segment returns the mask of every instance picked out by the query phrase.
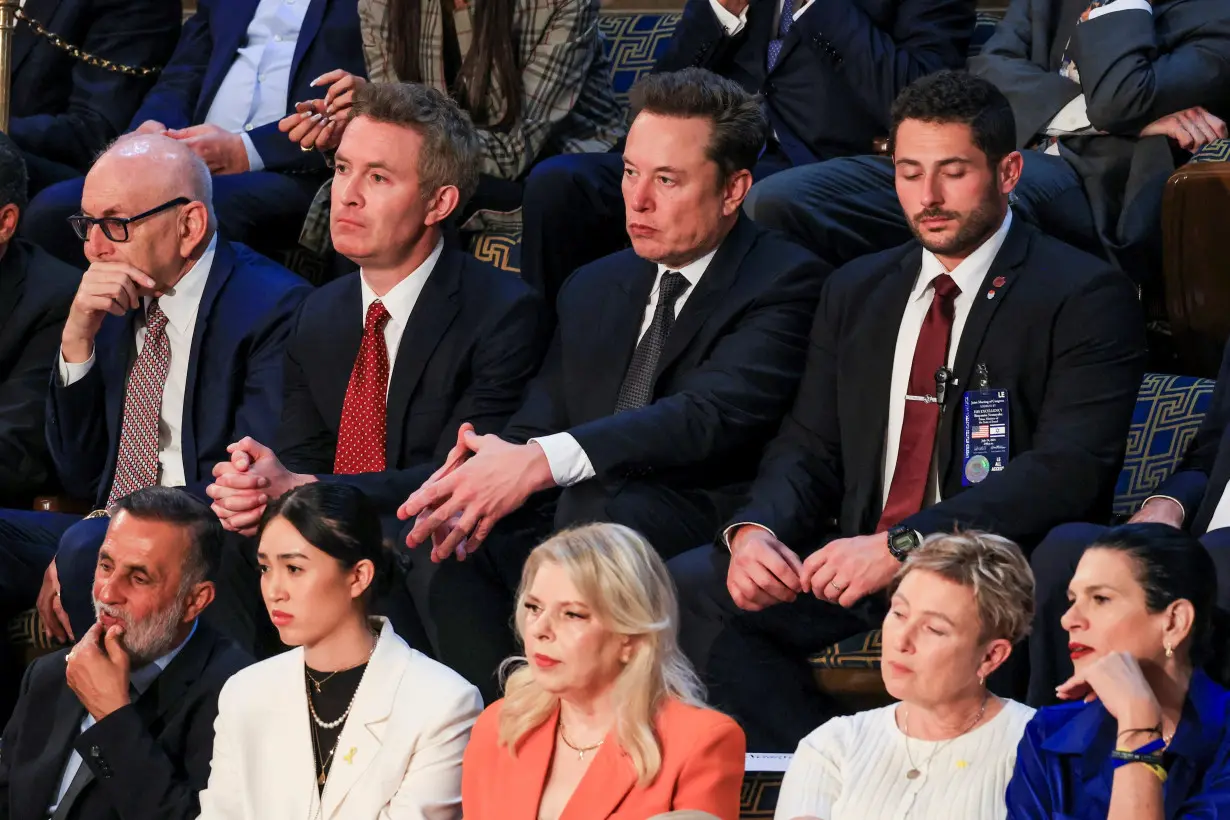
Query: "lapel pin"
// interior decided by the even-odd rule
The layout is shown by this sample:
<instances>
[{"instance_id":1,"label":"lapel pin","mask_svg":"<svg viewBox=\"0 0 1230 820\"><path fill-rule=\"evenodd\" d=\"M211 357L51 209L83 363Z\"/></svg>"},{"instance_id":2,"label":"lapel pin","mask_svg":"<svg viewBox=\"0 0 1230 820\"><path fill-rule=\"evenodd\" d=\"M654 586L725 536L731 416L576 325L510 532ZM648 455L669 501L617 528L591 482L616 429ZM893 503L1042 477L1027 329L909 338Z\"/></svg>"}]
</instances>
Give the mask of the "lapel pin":
<instances>
[{"instance_id":1,"label":"lapel pin","mask_svg":"<svg viewBox=\"0 0 1230 820\"><path fill-rule=\"evenodd\" d=\"M987 300L993 299L997 292L993 289L987 291L986 296Z\"/></svg>"},{"instance_id":2,"label":"lapel pin","mask_svg":"<svg viewBox=\"0 0 1230 820\"><path fill-rule=\"evenodd\" d=\"M343 757L347 764L353 764L353 758L357 750L357 747L351 747L348 753Z\"/></svg>"},{"instance_id":3,"label":"lapel pin","mask_svg":"<svg viewBox=\"0 0 1230 820\"><path fill-rule=\"evenodd\" d=\"M968 767L968 762L964 760L958 760L956 763L956 767L959 769L964 769Z\"/></svg>"},{"instance_id":4,"label":"lapel pin","mask_svg":"<svg viewBox=\"0 0 1230 820\"><path fill-rule=\"evenodd\" d=\"M992 283L994 287L998 288L1003 286L1006 284L1006 280L1004 276L999 276L994 279Z\"/></svg>"}]
</instances>

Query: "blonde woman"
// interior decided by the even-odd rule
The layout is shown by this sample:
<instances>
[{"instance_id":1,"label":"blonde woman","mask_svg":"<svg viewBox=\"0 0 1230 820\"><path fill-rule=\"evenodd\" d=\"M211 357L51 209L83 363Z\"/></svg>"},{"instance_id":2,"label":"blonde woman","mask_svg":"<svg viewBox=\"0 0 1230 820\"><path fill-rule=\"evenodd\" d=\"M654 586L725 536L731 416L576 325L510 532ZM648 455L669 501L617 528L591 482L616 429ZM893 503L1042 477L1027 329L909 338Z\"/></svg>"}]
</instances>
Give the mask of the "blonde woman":
<instances>
[{"instance_id":1,"label":"blonde woman","mask_svg":"<svg viewBox=\"0 0 1230 820\"><path fill-rule=\"evenodd\" d=\"M465 820L601 820L615 815L632 818L688 808L709 812L722 820L738 820L745 747L743 731L729 718L704 706L699 679L677 646L677 602L669 575L659 555L634 531L616 524L600 524L564 531L536 548L526 562L517 599L516 623L526 658L506 679L506 697L486 709L475 724L463 763L462 798Z\"/></svg>"},{"instance_id":2,"label":"blonde woman","mask_svg":"<svg viewBox=\"0 0 1230 820\"><path fill-rule=\"evenodd\" d=\"M1008 814L1003 796L1013 773L1017 747L1034 710L993 695L984 687L987 676L1000 667L1027 632L1033 614L1034 580L1028 563L1016 545L1001 537L973 532L932 536L911 554L897 576L883 630L882 675L888 692L901 703L827 721L801 741L784 779L776 808L775 819L818 818L825 820L888 820L909 815L910 820L948 820L952 818L1002 819Z\"/></svg>"}]
</instances>

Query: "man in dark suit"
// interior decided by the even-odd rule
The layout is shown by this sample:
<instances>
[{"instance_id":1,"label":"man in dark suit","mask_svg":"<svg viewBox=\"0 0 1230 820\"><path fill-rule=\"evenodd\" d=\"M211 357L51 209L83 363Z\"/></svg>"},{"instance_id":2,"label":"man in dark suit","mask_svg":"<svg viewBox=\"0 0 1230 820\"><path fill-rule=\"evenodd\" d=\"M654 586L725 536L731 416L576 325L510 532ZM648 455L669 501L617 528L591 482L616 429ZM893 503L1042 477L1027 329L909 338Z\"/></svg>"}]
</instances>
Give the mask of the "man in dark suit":
<instances>
[{"instance_id":1,"label":"man in dark suit","mask_svg":"<svg viewBox=\"0 0 1230 820\"><path fill-rule=\"evenodd\" d=\"M959 72L939 72L908 87L894 107L894 151L900 199L918 238L907 245L855 261L832 274L821 297L800 392L781 432L765 453L747 505L728 519L721 542L680 556L670 565L680 589L683 646L709 683L712 702L742 721L751 751L787 750L833 713L813 683L806 655L877 624L885 613L881 592L922 537L960 527L989 530L1031 548L1053 525L1109 510L1144 362L1144 327L1135 292L1126 276L1012 218L1007 198L1019 176L1022 158L1013 148L1013 117L1007 100L990 83Z\"/></svg>"},{"instance_id":2,"label":"man in dark suit","mask_svg":"<svg viewBox=\"0 0 1230 820\"><path fill-rule=\"evenodd\" d=\"M186 144L206 162L214 176L214 197L222 236L270 252L294 247L310 203L328 171L321 153L303 151L278 130L278 121L294 111L295 102L320 96L310 83L325 72L340 68L362 76L365 72L355 0L200 0L196 14L184 24L182 37L173 56L128 127L142 134L165 134ZM82 183L79 178L51 187L33 200L24 232L30 239L70 262L79 261L78 249L65 232L64 218L79 207Z\"/></svg>"},{"instance_id":3,"label":"man in dark suit","mask_svg":"<svg viewBox=\"0 0 1230 820\"><path fill-rule=\"evenodd\" d=\"M1130 519L1129 523L1160 523L1191 532L1210 552L1217 572L1219 607L1230 610L1230 477L1230 345L1224 355L1211 403L1176 472L1166 479ZM1055 688L1073 674L1067 634L1059 622L1069 605L1066 591L1084 549L1098 540L1110 527L1099 523L1069 523L1054 528L1038 546L1030 560L1037 580L1038 602L1030 639L1030 684L1028 697L1031 705L1042 706L1056 702Z\"/></svg>"},{"instance_id":4,"label":"man in dark suit","mask_svg":"<svg viewBox=\"0 0 1230 820\"><path fill-rule=\"evenodd\" d=\"M59 356L51 360L45 418L47 442L61 485L74 498L90 499L100 511L134 490L152 485L184 486L202 498L214 464L226 457L226 445L246 435L268 435L280 414L284 344L292 312L310 289L307 283L249 250L217 237L207 168L183 143L159 135L122 137L95 165L85 181L82 216L73 218L91 263L82 279L61 335ZM80 636L93 617L87 592L105 520L40 513L38 524L0 510L6 533L0 547L44 575L42 588L25 589L18 604L28 606L36 592L45 627L57 638ZM247 571L226 552L222 574Z\"/></svg>"},{"instance_id":5,"label":"man in dark suit","mask_svg":"<svg viewBox=\"0 0 1230 820\"><path fill-rule=\"evenodd\" d=\"M1161 267L1160 205L1165 179L1194 151L1226 133L1225 117L1230 116L1230 6L1220 0L1085 0L1014 0L993 36L970 64L970 71L993 82L1011 102L1016 122L1016 146L1026 150L1022 180L1015 193L1017 211L1051 235L1111 260L1140 283L1158 280ZM758 185L749 197L748 211L758 222L781 229L835 265L908 239L908 226L893 193L891 164L879 157L856 157L796 170Z\"/></svg>"},{"instance_id":6,"label":"man in dark suit","mask_svg":"<svg viewBox=\"0 0 1230 820\"><path fill-rule=\"evenodd\" d=\"M56 481L45 441L43 419L50 366L58 346L61 330L81 274L40 249L13 236L26 202L26 169L21 152L8 137L0 133L0 507L28 508L35 495L52 489ZM19 574L16 568L0 567L0 589ZM0 590L0 601L9 597ZM0 619L5 614L0 605Z\"/></svg>"},{"instance_id":7,"label":"man in dark suit","mask_svg":"<svg viewBox=\"0 0 1230 820\"><path fill-rule=\"evenodd\" d=\"M752 170L756 181L781 170L833 157L866 153L888 132L890 107L898 92L916 78L940 69L962 67L975 21L975 2L964 0L689 0L665 54L653 68L656 73L697 65L734 80L749 92L761 94L770 127L768 145ZM620 229L620 178L623 168L619 153L557 156L540 164L530 173L525 194L522 269L527 279L553 300L564 279L581 265L626 246L627 238Z\"/></svg>"},{"instance_id":8,"label":"man in dark suit","mask_svg":"<svg viewBox=\"0 0 1230 820\"><path fill-rule=\"evenodd\" d=\"M249 657L198 619L214 598L213 575L219 564L224 532L206 505L180 490L157 487L141 490L117 502L92 584L92 598L99 617L77 646L39 659L26 671L17 707L4 732L0 757L0 820L115 820L148 817L189 820L199 813L197 795L209 779L218 696L226 679L250 663Z\"/></svg>"},{"instance_id":9,"label":"man in dark suit","mask_svg":"<svg viewBox=\"0 0 1230 820\"><path fill-rule=\"evenodd\" d=\"M21 7L23 19L14 31L10 90L11 120L8 133L27 155L31 195L56 182L81 176L109 142L126 130L131 119L175 48L182 24L182 6L175 0L25 0ZM107 67L76 57L34 29L37 25L96 59L111 63Z\"/></svg>"},{"instance_id":10,"label":"man in dark suit","mask_svg":"<svg viewBox=\"0 0 1230 820\"><path fill-rule=\"evenodd\" d=\"M556 335L522 405L500 436L479 434L465 426L442 474L411 495L400 513L406 518L421 516L406 539L411 546L439 537L415 551L411 587L440 657L493 697L497 696L492 673L514 646L508 625L513 591L528 552L551 529L594 520L612 520L637 529L665 556L705 541L743 495L760 453L787 409L801 370L809 318L827 270L805 251L757 228L739 212L767 126L757 101L733 82L698 68L644 78L632 93L636 114L625 151L626 225L634 247L580 269L560 291ZM495 542L464 562L434 563L473 552L505 515Z\"/></svg>"}]
</instances>

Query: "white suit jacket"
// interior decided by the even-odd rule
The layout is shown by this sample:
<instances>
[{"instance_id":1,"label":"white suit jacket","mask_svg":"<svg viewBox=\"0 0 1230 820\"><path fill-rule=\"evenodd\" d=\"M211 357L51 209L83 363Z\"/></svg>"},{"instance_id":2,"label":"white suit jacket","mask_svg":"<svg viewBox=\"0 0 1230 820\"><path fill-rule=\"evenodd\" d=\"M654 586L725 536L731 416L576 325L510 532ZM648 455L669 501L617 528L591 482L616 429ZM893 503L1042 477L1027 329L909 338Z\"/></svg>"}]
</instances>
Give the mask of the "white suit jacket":
<instances>
[{"instance_id":1,"label":"white suit jacket","mask_svg":"<svg viewBox=\"0 0 1230 820\"><path fill-rule=\"evenodd\" d=\"M297 648L242 670L225 683L219 698L211 772L207 788L199 794L202 820L458 820L461 816L461 764L472 726L483 707L478 690L453 671L412 649L380 618L380 636L340 736L323 794L318 791L305 685L303 648Z\"/></svg>"}]
</instances>

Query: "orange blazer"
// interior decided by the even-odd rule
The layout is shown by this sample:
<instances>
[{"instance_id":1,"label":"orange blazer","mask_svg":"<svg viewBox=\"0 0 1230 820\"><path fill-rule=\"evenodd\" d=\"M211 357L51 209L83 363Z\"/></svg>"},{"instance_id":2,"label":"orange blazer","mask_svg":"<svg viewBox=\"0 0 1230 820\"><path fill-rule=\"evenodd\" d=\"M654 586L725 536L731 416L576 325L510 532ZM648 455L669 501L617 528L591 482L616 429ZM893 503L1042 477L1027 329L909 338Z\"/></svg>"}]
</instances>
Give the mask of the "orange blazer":
<instances>
[{"instance_id":1,"label":"orange blazer","mask_svg":"<svg viewBox=\"0 0 1230 820\"><path fill-rule=\"evenodd\" d=\"M662 767L654 781L644 788L637 786L636 773L626 753L611 738L600 747L561 815L560 820L643 820L655 814L686 808L710 812L723 820L738 820L746 743L743 731L732 719L716 711L694 707L672 699L664 702L654 722L663 753ZM515 759L507 747L498 745L498 730L502 699L486 709L475 724L463 759L462 798L464 820L536 820L557 736L558 711L522 739Z\"/></svg>"}]
</instances>

